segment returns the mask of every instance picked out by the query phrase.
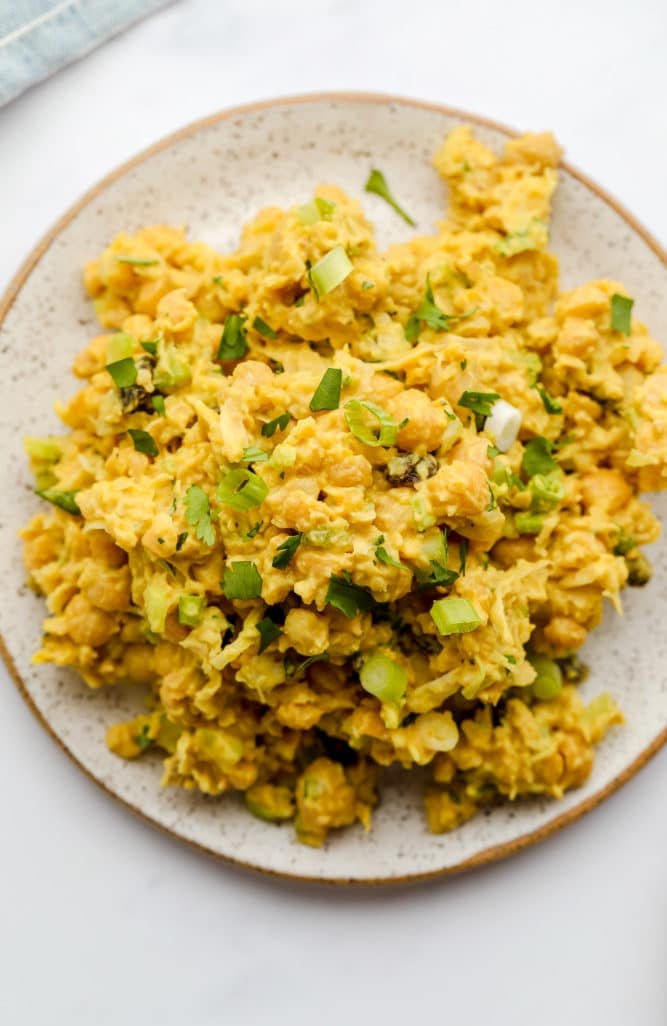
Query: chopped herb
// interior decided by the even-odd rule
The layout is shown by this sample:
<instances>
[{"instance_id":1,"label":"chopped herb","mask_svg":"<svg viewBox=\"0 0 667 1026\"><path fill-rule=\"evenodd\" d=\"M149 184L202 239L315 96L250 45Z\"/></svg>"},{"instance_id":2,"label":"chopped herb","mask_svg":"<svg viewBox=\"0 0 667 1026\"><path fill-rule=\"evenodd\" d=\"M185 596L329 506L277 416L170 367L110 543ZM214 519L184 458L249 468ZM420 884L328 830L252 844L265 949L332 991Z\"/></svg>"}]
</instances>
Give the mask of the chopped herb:
<instances>
[{"instance_id":1,"label":"chopped herb","mask_svg":"<svg viewBox=\"0 0 667 1026\"><path fill-rule=\"evenodd\" d=\"M292 417L291 413L287 412L284 412L263 425L261 429L262 436L271 438L278 429L283 430L287 427Z\"/></svg>"},{"instance_id":2,"label":"chopped herb","mask_svg":"<svg viewBox=\"0 0 667 1026\"><path fill-rule=\"evenodd\" d=\"M155 458L159 453L158 447L155 441L149 433L145 431L136 429L129 429L128 433L131 437L136 451Z\"/></svg>"},{"instance_id":3,"label":"chopped herb","mask_svg":"<svg viewBox=\"0 0 667 1026\"><path fill-rule=\"evenodd\" d=\"M269 458L269 454L264 450L258 447L250 446L243 450L242 462L246 463L261 462L266 462Z\"/></svg>"},{"instance_id":4,"label":"chopped herb","mask_svg":"<svg viewBox=\"0 0 667 1026\"><path fill-rule=\"evenodd\" d=\"M270 618L266 617L257 623L256 628L260 635L259 654L263 652L282 634L282 630Z\"/></svg>"},{"instance_id":5,"label":"chopped herb","mask_svg":"<svg viewBox=\"0 0 667 1026\"><path fill-rule=\"evenodd\" d=\"M274 340L278 338L278 334L261 318L258 315L254 320L252 326L254 330L264 337L268 339Z\"/></svg>"},{"instance_id":6,"label":"chopped herb","mask_svg":"<svg viewBox=\"0 0 667 1026\"><path fill-rule=\"evenodd\" d=\"M210 504L208 496L199 485L190 485L186 492L184 503L185 507L185 516L187 523L196 528L195 537L208 545L214 545L215 535L211 520Z\"/></svg>"},{"instance_id":7,"label":"chopped herb","mask_svg":"<svg viewBox=\"0 0 667 1026\"><path fill-rule=\"evenodd\" d=\"M554 444L542 436L536 436L528 441L525 446L522 462L522 469L529 478L537 474L547 475L558 467L552 456Z\"/></svg>"},{"instance_id":8,"label":"chopped herb","mask_svg":"<svg viewBox=\"0 0 667 1026\"><path fill-rule=\"evenodd\" d=\"M47 501L69 513L77 515L81 515L81 511L76 501L77 492L70 490L60 490L53 488L47 488L45 489L37 490L36 494Z\"/></svg>"},{"instance_id":9,"label":"chopped herb","mask_svg":"<svg viewBox=\"0 0 667 1026\"><path fill-rule=\"evenodd\" d=\"M258 534L261 529L263 525L262 521L255 523L251 529L246 533L245 537L250 540L254 538Z\"/></svg>"},{"instance_id":10,"label":"chopped herb","mask_svg":"<svg viewBox=\"0 0 667 1026\"><path fill-rule=\"evenodd\" d=\"M474 313L474 309L460 315L447 315L439 308L435 302L429 274L427 275L425 293L421 304L408 320L403 331L408 341L414 342L418 339L420 332L420 326L422 322L435 331L448 332L455 321L467 318ZM466 366L467 361L463 361Z\"/></svg>"},{"instance_id":11,"label":"chopped herb","mask_svg":"<svg viewBox=\"0 0 667 1026\"><path fill-rule=\"evenodd\" d=\"M219 501L224 504L238 510L247 510L260 505L268 494L269 488L264 479L247 468L238 468L228 472L218 486L216 494Z\"/></svg>"},{"instance_id":12,"label":"chopped herb","mask_svg":"<svg viewBox=\"0 0 667 1026\"><path fill-rule=\"evenodd\" d=\"M505 654L505 658L507 662L513 665L516 665L516 659L514 655L512 654Z\"/></svg>"},{"instance_id":13,"label":"chopped herb","mask_svg":"<svg viewBox=\"0 0 667 1026\"><path fill-rule=\"evenodd\" d=\"M178 553L181 550L186 541L188 537L188 533L189 532L185 531L178 534L175 549Z\"/></svg>"},{"instance_id":14,"label":"chopped herb","mask_svg":"<svg viewBox=\"0 0 667 1026\"><path fill-rule=\"evenodd\" d=\"M391 556L383 545L379 545L375 550L375 555L378 561L384 564L400 569L409 569L402 563Z\"/></svg>"},{"instance_id":15,"label":"chopped herb","mask_svg":"<svg viewBox=\"0 0 667 1026\"><path fill-rule=\"evenodd\" d=\"M106 368L113 380L115 384L119 389L129 387L135 384L138 374L136 365L131 356L106 365Z\"/></svg>"},{"instance_id":16,"label":"chopped herb","mask_svg":"<svg viewBox=\"0 0 667 1026\"><path fill-rule=\"evenodd\" d=\"M563 408L560 402L549 395L547 391L538 382L534 386L538 392L542 400L545 410L550 414L558 414L563 412Z\"/></svg>"},{"instance_id":17,"label":"chopped herb","mask_svg":"<svg viewBox=\"0 0 667 1026\"><path fill-rule=\"evenodd\" d=\"M610 305L611 315L611 326L612 330L619 331L627 336L631 334L631 317L634 300L628 297L615 293L611 297Z\"/></svg>"},{"instance_id":18,"label":"chopped herb","mask_svg":"<svg viewBox=\"0 0 667 1026\"><path fill-rule=\"evenodd\" d=\"M361 612L369 612L374 604L374 598L366 588L353 584L349 576L338 576L332 573L326 595L326 603L340 610L346 617L351 618Z\"/></svg>"},{"instance_id":19,"label":"chopped herb","mask_svg":"<svg viewBox=\"0 0 667 1026\"><path fill-rule=\"evenodd\" d=\"M298 677L307 669L316 662L329 661L329 655L327 651L323 653L314 655L309 657L298 664L294 665L292 660L285 660L286 666L286 674L291 677Z\"/></svg>"},{"instance_id":20,"label":"chopped herb","mask_svg":"<svg viewBox=\"0 0 667 1026\"><path fill-rule=\"evenodd\" d=\"M224 287L224 284L223 279L221 275L217 275L213 277L213 283L216 285Z\"/></svg>"},{"instance_id":21,"label":"chopped herb","mask_svg":"<svg viewBox=\"0 0 667 1026\"><path fill-rule=\"evenodd\" d=\"M158 265L160 261L155 258L138 258L127 256L117 256L116 259L118 263L127 265L145 267Z\"/></svg>"},{"instance_id":22,"label":"chopped herb","mask_svg":"<svg viewBox=\"0 0 667 1026\"><path fill-rule=\"evenodd\" d=\"M154 411L163 416L164 416L166 412L165 404L165 400L163 396L158 394L151 397L151 401Z\"/></svg>"},{"instance_id":23,"label":"chopped herb","mask_svg":"<svg viewBox=\"0 0 667 1026\"><path fill-rule=\"evenodd\" d=\"M328 368L325 372L309 404L310 410L314 412L325 410L333 410L339 408L342 382L342 370L339 368Z\"/></svg>"},{"instance_id":24,"label":"chopped herb","mask_svg":"<svg viewBox=\"0 0 667 1026\"><path fill-rule=\"evenodd\" d=\"M350 400L345 404L344 415L349 429L356 438L365 444L375 447L392 447L396 442L399 428L391 416L381 407L369 401L357 400ZM378 423L368 426L368 413Z\"/></svg>"},{"instance_id":25,"label":"chopped herb","mask_svg":"<svg viewBox=\"0 0 667 1026\"><path fill-rule=\"evenodd\" d=\"M460 362L460 367L463 372L467 367L468 362L466 358Z\"/></svg>"},{"instance_id":26,"label":"chopped herb","mask_svg":"<svg viewBox=\"0 0 667 1026\"><path fill-rule=\"evenodd\" d=\"M314 202L319 212L322 219L325 220L330 221L336 208L336 204L322 197L316 196L314 198Z\"/></svg>"},{"instance_id":27,"label":"chopped herb","mask_svg":"<svg viewBox=\"0 0 667 1026\"><path fill-rule=\"evenodd\" d=\"M261 597L262 579L255 564L249 561L232 562L230 567L224 570L223 579L221 587L226 597L230 599L247 600Z\"/></svg>"},{"instance_id":28,"label":"chopped herb","mask_svg":"<svg viewBox=\"0 0 667 1026\"><path fill-rule=\"evenodd\" d=\"M469 544L467 538L461 538L459 545L460 573L461 576L465 576L466 571L468 548Z\"/></svg>"},{"instance_id":29,"label":"chopped herb","mask_svg":"<svg viewBox=\"0 0 667 1026\"><path fill-rule=\"evenodd\" d=\"M375 287L375 282L371 280L363 280L361 286L362 290L367 290L371 289Z\"/></svg>"},{"instance_id":30,"label":"chopped herb","mask_svg":"<svg viewBox=\"0 0 667 1026\"><path fill-rule=\"evenodd\" d=\"M342 245L337 245L308 270L307 277L313 291L318 299L332 291L342 283L353 270L353 266L345 250Z\"/></svg>"},{"instance_id":31,"label":"chopped herb","mask_svg":"<svg viewBox=\"0 0 667 1026\"><path fill-rule=\"evenodd\" d=\"M621 529L620 534L613 549L613 554L623 556L637 547L637 542L632 536L628 535Z\"/></svg>"},{"instance_id":32,"label":"chopped herb","mask_svg":"<svg viewBox=\"0 0 667 1026\"><path fill-rule=\"evenodd\" d=\"M230 314L225 322L216 358L217 361L238 360L245 356L248 348L247 337L244 327L246 316L242 314Z\"/></svg>"},{"instance_id":33,"label":"chopped herb","mask_svg":"<svg viewBox=\"0 0 667 1026\"><path fill-rule=\"evenodd\" d=\"M471 410L475 416L476 427L479 432L483 429L485 419L491 415L492 409L495 402L500 398L499 394L492 392L465 391L458 400L457 405Z\"/></svg>"},{"instance_id":34,"label":"chopped herb","mask_svg":"<svg viewBox=\"0 0 667 1026\"><path fill-rule=\"evenodd\" d=\"M143 349L151 355L157 355L158 342L155 340L147 340L140 343L140 344Z\"/></svg>"},{"instance_id":35,"label":"chopped herb","mask_svg":"<svg viewBox=\"0 0 667 1026\"><path fill-rule=\"evenodd\" d=\"M272 568L284 569L290 562L294 556L303 538L301 532L289 537L277 547L275 556L272 561Z\"/></svg>"},{"instance_id":36,"label":"chopped herb","mask_svg":"<svg viewBox=\"0 0 667 1026\"><path fill-rule=\"evenodd\" d=\"M149 723L144 723L139 734L133 737L134 742L139 749L143 751L152 745L152 739L149 735L150 727Z\"/></svg>"},{"instance_id":37,"label":"chopped herb","mask_svg":"<svg viewBox=\"0 0 667 1026\"><path fill-rule=\"evenodd\" d=\"M388 203L403 220L410 225L414 227L416 223L406 211L399 204L391 192L383 173L376 169L372 169L364 188L366 192L377 195Z\"/></svg>"},{"instance_id":38,"label":"chopped herb","mask_svg":"<svg viewBox=\"0 0 667 1026\"><path fill-rule=\"evenodd\" d=\"M431 560L429 573L425 573L421 570L416 575L422 587L440 586L451 586L458 578L460 574L442 565L439 561Z\"/></svg>"}]
</instances>

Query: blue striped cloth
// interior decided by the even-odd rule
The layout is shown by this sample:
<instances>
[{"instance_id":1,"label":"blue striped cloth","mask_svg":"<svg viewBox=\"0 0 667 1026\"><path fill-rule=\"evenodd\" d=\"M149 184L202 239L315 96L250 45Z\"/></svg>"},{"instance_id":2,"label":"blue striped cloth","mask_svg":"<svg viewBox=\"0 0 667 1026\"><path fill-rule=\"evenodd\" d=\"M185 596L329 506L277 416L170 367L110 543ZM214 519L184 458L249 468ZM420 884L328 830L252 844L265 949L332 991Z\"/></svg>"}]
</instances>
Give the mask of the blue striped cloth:
<instances>
[{"instance_id":1,"label":"blue striped cloth","mask_svg":"<svg viewBox=\"0 0 667 1026\"><path fill-rule=\"evenodd\" d=\"M173 0L0 0L0 107L32 85L42 80L141 18Z\"/></svg>"}]
</instances>

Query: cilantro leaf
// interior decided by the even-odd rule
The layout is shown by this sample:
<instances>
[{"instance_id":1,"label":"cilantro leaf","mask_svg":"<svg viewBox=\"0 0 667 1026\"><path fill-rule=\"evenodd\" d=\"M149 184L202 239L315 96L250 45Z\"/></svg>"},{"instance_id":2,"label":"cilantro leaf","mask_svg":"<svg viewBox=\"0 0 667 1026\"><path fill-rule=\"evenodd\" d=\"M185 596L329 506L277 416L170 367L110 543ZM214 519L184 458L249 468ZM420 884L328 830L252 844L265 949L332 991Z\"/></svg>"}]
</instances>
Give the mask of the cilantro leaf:
<instances>
[{"instance_id":1,"label":"cilantro leaf","mask_svg":"<svg viewBox=\"0 0 667 1026\"><path fill-rule=\"evenodd\" d=\"M552 455L554 444L542 436L536 436L528 441L525 445L522 461L522 468L528 477L536 475L545 475L558 468L557 464Z\"/></svg>"},{"instance_id":2,"label":"cilantro leaf","mask_svg":"<svg viewBox=\"0 0 667 1026\"><path fill-rule=\"evenodd\" d=\"M159 449L153 437L147 432L139 429L129 429L128 433L132 439L135 450L148 456L155 457L159 455Z\"/></svg>"},{"instance_id":3,"label":"cilantro leaf","mask_svg":"<svg viewBox=\"0 0 667 1026\"><path fill-rule=\"evenodd\" d=\"M210 502L208 496L199 485L191 485L187 490L184 501L185 507L185 518L188 524L195 527L195 537L208 545L213 545L215 540L215 534L211 520Z\"/></svg>"},{"instance_id":4,"label":"cilantro leaf","mask_svg":"<svg viewBox=\"0 0 667 1026\"><path fill-rule=\"evenodd\" d=\"M288 412L284 412L263 425L261 429L262 436L267 437L272 437L278 429L283 430L286 428L293 416Z\"/></svg>"},{"instance_id":5,"label":"cilantro leaf","mask_svg":"<svg viewBox=\"0 0 667 1026\"><path fill-rule=\"evenodd\" d=\"M257 623L256 628L260 635L259 655L282 634L281 628L276 625L268 616Z\"/></svg>"},{"instance_id":6,"label":"cilantro leaf","mask_svg":"<svg viewBox=\"0 0 667 1026\"><path fill-rule=\"evenodd\" d=\"M294 556L303 538L301 532L289 537L277 547L276 553L272 561L272 567L279 569L284 569L290 562Z\"/></svg>"},{"instance_id":7,"label":"cilantro leaf","mask_svg":"<svg viewBox=\"0 0 667 1026\"><path fill-rule=\"evenodd\" d=\"M365 588L354 584L349 577L332 574L329 583L326 595L326 603L340 610L346 617L351 618L361 612L369 612L374 604L374 599L370 592Z\"/></svg>"}]
</instances>

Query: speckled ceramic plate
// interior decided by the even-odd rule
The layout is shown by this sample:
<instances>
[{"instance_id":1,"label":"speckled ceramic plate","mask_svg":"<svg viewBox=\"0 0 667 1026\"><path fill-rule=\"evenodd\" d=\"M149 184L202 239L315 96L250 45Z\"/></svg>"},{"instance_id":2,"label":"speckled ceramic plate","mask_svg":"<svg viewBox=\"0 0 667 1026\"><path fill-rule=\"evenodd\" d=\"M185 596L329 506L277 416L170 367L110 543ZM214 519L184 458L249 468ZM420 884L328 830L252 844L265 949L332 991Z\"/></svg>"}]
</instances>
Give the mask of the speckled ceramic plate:
<instances>
[{"instance_id":1,"label":"speckled ceramic plate","mask_svg":"<svg viewBox=\"0 0 667 1026\"><path fill-rule=\"evenodd\" d=\"M583 692L612 691L627 715L627 726L612 732L601 746L588 784L559 802L533 801L503 806L476 818L451 835L434 837L425 830L417 783L406 774L388 778L370 835L357 828L337 833L321 851L296 844L290 827L274 827L252 818L234 799L211 800L181 791L159 789L160 765L156 758L127 764L110 754L103 743L106 725L133 712L133 699L121 691L91 692L71 673L49 666L31 666L29 657L39 644L43 605L26 587L16 532L37 508L21 445L21 436L59 430L52 403L75 390L70 361L96 330L94 315L81 286L80 268L118 232L157 222L188 223L191 235L224 250L234 247L243 223L264 204L290 205L308 198L319 181L337 182L362 200L382 245L409 237L411 231L379 199L361 192L370 167L381 167L424 233L432 229L443 208L443 189L429 160L445 133L461 121L473 122L483 141L498 147L510 133L504 128L455 110L381 96L330 95L276 101L226 112L187 127L119 168L81 199L44 238L21 269L0 306L0 346L6 390L0 413L3 494L7 497L0 526L1 626L8 665L34 712L61 746L102 788L148 820L189 843L237 863L286 876L343 882L394 881L422 878L487 862L537 841L592 808L642 766L665 740L667 717L665 614L667 610L667 541L653 547L655 578L647 588L626 592L624 619L610 613L586 646L585 657L592 670ZM655 335L667 339L667 269L664 251L622 208L572 169L565 166L555 204L552 239L566 286L597 276L623 280L636 300L635 313L650 324ZM664 517L667 502L657 504Z\"/></svg>"}]
</instances>

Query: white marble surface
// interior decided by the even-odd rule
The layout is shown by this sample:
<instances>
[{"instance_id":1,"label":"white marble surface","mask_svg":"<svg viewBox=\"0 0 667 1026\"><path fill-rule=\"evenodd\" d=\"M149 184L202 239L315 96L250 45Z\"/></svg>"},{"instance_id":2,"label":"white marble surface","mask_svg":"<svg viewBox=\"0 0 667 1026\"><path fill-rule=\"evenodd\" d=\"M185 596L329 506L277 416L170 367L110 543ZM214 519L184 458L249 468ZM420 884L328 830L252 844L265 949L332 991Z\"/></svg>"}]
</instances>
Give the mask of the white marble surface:
<instances>
[{"instance_id":1,"label":"white marble surface","mask_svg":"<svg viewBox=\"0 0 667 1026\"><path fill-rule=\"evenodd\" d=\"M400 890L348 891L278 884L217 865L136 822L78 774L32 719L2 670L0 776L5 782L0 889L0 1021L14 1025L138 1023L247 1026L378 1021L391 1026L418 1018L470 1024L660 1026L667 1020L664 968L667 960L667 758L664 752L605 805L555 838L504 863L435 885ZM567 147L569 158L617 195L664 243L667 239L667 203L664 190L665 124L655 116L667 83L662 57L667 35L661 3L583 2L577 14L557 16L529 2L455 4L285 0L281 3L183 0L0 111L0 225L0 287L53 219L99 176L165 132L218 108L279 93L354 88L402 92L475 110L520 127L552 127Z\"/></svg>"}]
</instances>

